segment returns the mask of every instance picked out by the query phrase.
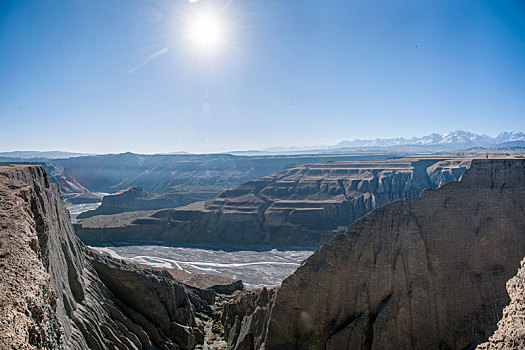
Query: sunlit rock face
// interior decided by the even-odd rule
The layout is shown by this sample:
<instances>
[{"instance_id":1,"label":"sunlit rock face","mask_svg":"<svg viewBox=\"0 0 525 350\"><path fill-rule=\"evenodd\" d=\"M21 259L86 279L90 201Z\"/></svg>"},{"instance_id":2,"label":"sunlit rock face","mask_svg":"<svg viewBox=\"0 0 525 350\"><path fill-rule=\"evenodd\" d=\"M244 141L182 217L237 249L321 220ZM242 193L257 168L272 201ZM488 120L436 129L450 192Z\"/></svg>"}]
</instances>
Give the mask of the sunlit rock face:
<instances>
[{"instance_id":1,"label":"sunlit rock face","mask_svg":"<svg viewBox=\"0 0 525 350\"><path fill-rule=\"evenodd\" d=\"M488 339L495 329L503 309L510 301L504 285L516 272L525 253L525 160L474 160L459 182L451 182L435 190L425 190L419 198L397 201L381 207L351 225L345 234L338 235L307 259L297 271L283 282L273 301L267 317L268 321L263 327L250 325L249 319L245 317L243 326L246 331L230 344L230 349L451 349L471 348Z\"/></svg>"},{"instance_id":2,"label":"sunlit rock face","mask_svg":"<svg viewBox=\"0 0 525 350\"><path fill-rule=\"evenodd\" d=\"M481 350L525 349L525 258L521 263L521 267L516 275L506 283L507 291L511 300L509 304L504 308L502 318L498 323L498 328L490 338L488 342L479 345L476 349Z\"/></svg>"},{"instance_id":3,"label":"sunlit rock face","mask_svg":"<svg viewBox=\"0 0 525 350\"><path fill-rule=\"evenodd\" d=\"M153 212L133 212L107 216L98 216L81 221L75 228L78 235L85 243L95 243L132 240L159 240L179 243L184 242L208 242L242 244L260 244L318 246L339 233L345 232L348 225L375 208L399 199L416 197L426 188L435 188L449 181L458 180L471 161L467 159L435 159L404 158L387 160L319 163L294 166L275 174L251 181L226 191L208 201L194 203L187 206Z\"/></svg>"},{"instance_id":4,"label":"sunlit rock face","mask_svg":"<svg viewBox=\"0 0 525 350\"><path fill-rule=\"evenodd\" d=\"M179 284L164 271L145 270L110 258L97 256L84 247L75 234L56 185L52 182L41 166L10 166L0 168L0 265L0 348L24 348L31 349L54 348L77 349L112 349L116 348L145 349L191 349L203 340L203 331L197 324L194 316L197 306L205 304L200 298L210 298L206 293Z\"/></svg>"}]
</instances>

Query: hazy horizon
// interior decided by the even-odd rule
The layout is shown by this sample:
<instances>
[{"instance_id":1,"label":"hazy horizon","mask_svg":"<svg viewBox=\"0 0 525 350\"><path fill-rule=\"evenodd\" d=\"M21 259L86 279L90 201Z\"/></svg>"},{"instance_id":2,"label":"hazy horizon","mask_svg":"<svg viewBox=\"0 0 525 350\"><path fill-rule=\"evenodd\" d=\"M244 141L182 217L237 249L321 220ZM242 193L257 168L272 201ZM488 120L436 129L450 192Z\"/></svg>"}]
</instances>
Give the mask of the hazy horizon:
<instances>
[{"instance_id":1,"label":"hazy horizon","mask_svg":"<svg viewBox=\"0 0 525 350\"><path fill-rule=\"evenodd\" d=\"M0 3L0 127L0 149L5 151L20 150L57 150L84 153L166 153L173 152L212 153L284 147L308 147L316 145L334 145L343 140L409 137L459 130L494 136L501 131L525 131L525 3L517 0L498 3L442 1L417 2L281 1L167 1L65 1L44 2L7 0Z\"/></svg>"},{"instance_id":2,"label":"hazy horizon","mask_svg":"<svg viewBox=\"0 0 525 350\"><path fill-rule=\"evenodd\" d=\"M98 152L72 151L65 149L22 149L0 150L0 153L33 152L47 153L58 152L89 155L110 154L114 154L131 153L148 155L169 154L215 154L213 153L223 154L239 152L279 152L279 149L283 149L283 152L290 152L294 150L303 151L313 150L311 151L326 149L326 150L335 149L339 143L350 141L373 141L378 139L350 139L340 140L332 144L299 146L295 145L279 145L257 149L238 149L222 151L202 152L192 152L185 150L175 150L167 152L139 152L128 150L124 150L113 152ZM504 132L516 132L524 134L521 130L503 130L499 132L490 134L482 134L478 136L487 136L494 138ZM422 135L406 137L407 136L398 136L394 138L403 138L407 140L429 136L430 134L426 135ZM467 130L453 130L439 135L443 135L454 132L471 132ZM387 139L379 139L383 141Z\"/></svg>"}]
</instances>

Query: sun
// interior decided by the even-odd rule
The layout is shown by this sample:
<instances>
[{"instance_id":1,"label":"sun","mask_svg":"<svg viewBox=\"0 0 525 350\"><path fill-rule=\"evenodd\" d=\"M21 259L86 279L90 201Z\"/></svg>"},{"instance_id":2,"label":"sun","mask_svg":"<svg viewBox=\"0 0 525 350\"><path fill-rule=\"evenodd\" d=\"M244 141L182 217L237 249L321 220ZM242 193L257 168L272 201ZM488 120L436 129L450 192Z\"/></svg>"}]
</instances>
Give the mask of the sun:
<instances>
[{"instance_id":1,"label":"sun","mask_svg":"<svg viewBox=\"0 0 525 350\"><path fill-rule=\"evenodd\" d=\"M189 38L193 46L204 51L210 51L216 49L221 43L223 39L224 31L222 23L218 17L211 13L202 13L191 20L189 24Z\"/></svg>"}]
</instances>

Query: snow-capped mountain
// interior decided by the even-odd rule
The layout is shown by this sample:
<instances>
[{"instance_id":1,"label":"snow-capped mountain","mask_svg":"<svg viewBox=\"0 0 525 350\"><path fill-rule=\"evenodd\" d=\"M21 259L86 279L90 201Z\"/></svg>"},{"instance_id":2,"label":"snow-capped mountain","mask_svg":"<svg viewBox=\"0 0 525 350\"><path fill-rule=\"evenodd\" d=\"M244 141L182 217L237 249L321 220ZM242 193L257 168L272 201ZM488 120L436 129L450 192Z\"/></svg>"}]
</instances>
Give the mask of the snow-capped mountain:
<instances>
[{"instance_id":1,"label":"snow-capped mountain","mask_svg":"<svg viewBox=\"0 0 525 350\"><path fill-rule=\"evenodd\" d=\"M476 146L485 146L494 144L494 138L486 135L480 135L467 131L463 131L459 130L457 131L449 132L442 135L442 139L437 144L462 144Z\"/></svg>"},{"instance_id":2,"label":"snow-capped mountain","mask_svg":"<svg viewBox=\"0 0 525 350\"><path fill-rule=\"evenodd\" d=\"M387 139L372 139L366 140L360 139L343 141L337 144L334 148L352 147L384 147L417 145L432 146L437 146L441 145L456 148L465 148L481 146L482 147L493 147L508 142L515 142L520 141L525 142L525 133L517 131L509 132L502 132L495 137L484 135L476 134L469 131L457 130L441 134L435 133L421 137L414 137L407 139L402 137Z\"/></svg>"},{"instance_id":3,"label":"snow-capped mountain","mask_svg":"<svg viewBox=\"0 0 525 350\"><path fill-rule=\"evenodd\" d=\"M507 142L524 141L525 141L525 133L516 131L512 131L514 132L502 132L498 135L496 136L495 141L498 145L499 144Z\"/></svg>"}]
</instances>

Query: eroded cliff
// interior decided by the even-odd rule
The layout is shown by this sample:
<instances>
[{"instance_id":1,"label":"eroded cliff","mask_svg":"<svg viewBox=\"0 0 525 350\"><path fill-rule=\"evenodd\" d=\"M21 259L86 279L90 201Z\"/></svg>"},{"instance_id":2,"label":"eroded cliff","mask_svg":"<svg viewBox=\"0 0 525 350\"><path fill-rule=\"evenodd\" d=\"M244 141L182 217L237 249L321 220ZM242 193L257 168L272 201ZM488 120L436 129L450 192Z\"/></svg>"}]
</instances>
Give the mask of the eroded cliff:
<instances>
[{"instance_id":1,"label":"eroded cliff","mask_svg":"<svg viewBox=\"0 0 525 350\"><path fill-rule=\"evenodd\" d=\"M250 311L244 314L238 337L228 345L230 349L396 349L471 349L493 334L504 307L509 301L504 285L514 274L525 254L525 160L474 160L460 181L449 183L436 190L426 190L416 199L400 200L377 209L351 225L346 233L338 235L325 244L292 275L282 283L267 315L259 315L256 319L269 318L263 326L250 322Z\"/></svg>"},{"instance_id":2,"label":"eroded cliff","mask_svg":"<svg viewBox=\"0 0 525 350\"><path fill-rule=\"evenodd\" d=\"M320 155L236 156L228 154L186 154L152 155L135 154L129 153L88 156L65 159L56 159L52 162L58 167L62 167L87 188L96 192L115 193L130 187L141 187L150 195L131 198L122 206L112 205L108 212L104 212L104 203L101 210L96 213L85 213L85 218L92 215L126 212L131 208L142 210L177 207L212 198L223 191L248 181L272 174L292 164L305 163L314 163L341 160L364 159L382 159L390 157L385 152L369 153Z\"/></svg>"},{"instance_id":3,"label":"eroded cliff","mask_svg":"<svg viewBox=\"0 0 525 350\"><path fill-rule=\"evenodd\" d=\"M494 350L525 349L525 258L521 263L521 267L516 275L506 283L506 288L511 300L509 304L503 311L503 317L498 323L498 328L489 339L489 341L478 346L476 350Z\"/></svg>"},{"instance_id":4,"label":"eroded cliff","mask_svg":"<svg viewBox=\"0 0 525 350\"><path fill-rule=\"evenodd\" d=\"M191 349L203 340L203 329L196 323L195 312L213 300L215 293L191 288L177 282L165 271L146 270L106 257L99 256L90 252L75 235L56 185L52 183L41 166L0 166L0 266L0 348L53 349L57 348L74 349Z\"/></svg>"},{"instance_id":5,"label":"eroded cliff","mask_svg":"<svg viewBox=\"0 0 525 350\"><path fill-rule=\"evenodd\" d=\"M236 298L231 300L222 307L222 313L221 322L224 327L224 337L228 344L228 349L246 350L262 348L264 341L264 337L266 333L271 309L275 299L277 288L272 289L262 288L262 289L240 293Z\"/></svg>"},{"instance_id":6,"label":"eroded cliff","mask_svg":"<svg viewBox=\"0 0 525 350\"><path fill-rule=\"evenodd\" d=\"M83 220L74 226L80 238L87 243L95 243L132 240L157 240L173 242L211 242L230 243L317 246L327 241L336 234L344 232L350 223L374 209L397 199L416 197L426 188L435 188L449 181L457 180L469 164L471 159L404 158L378 161L337 162L299 165L228 190L209 201L193 203L188 206L152 212L135 212L98 216Z\"/></svg>"}]
</instances>

